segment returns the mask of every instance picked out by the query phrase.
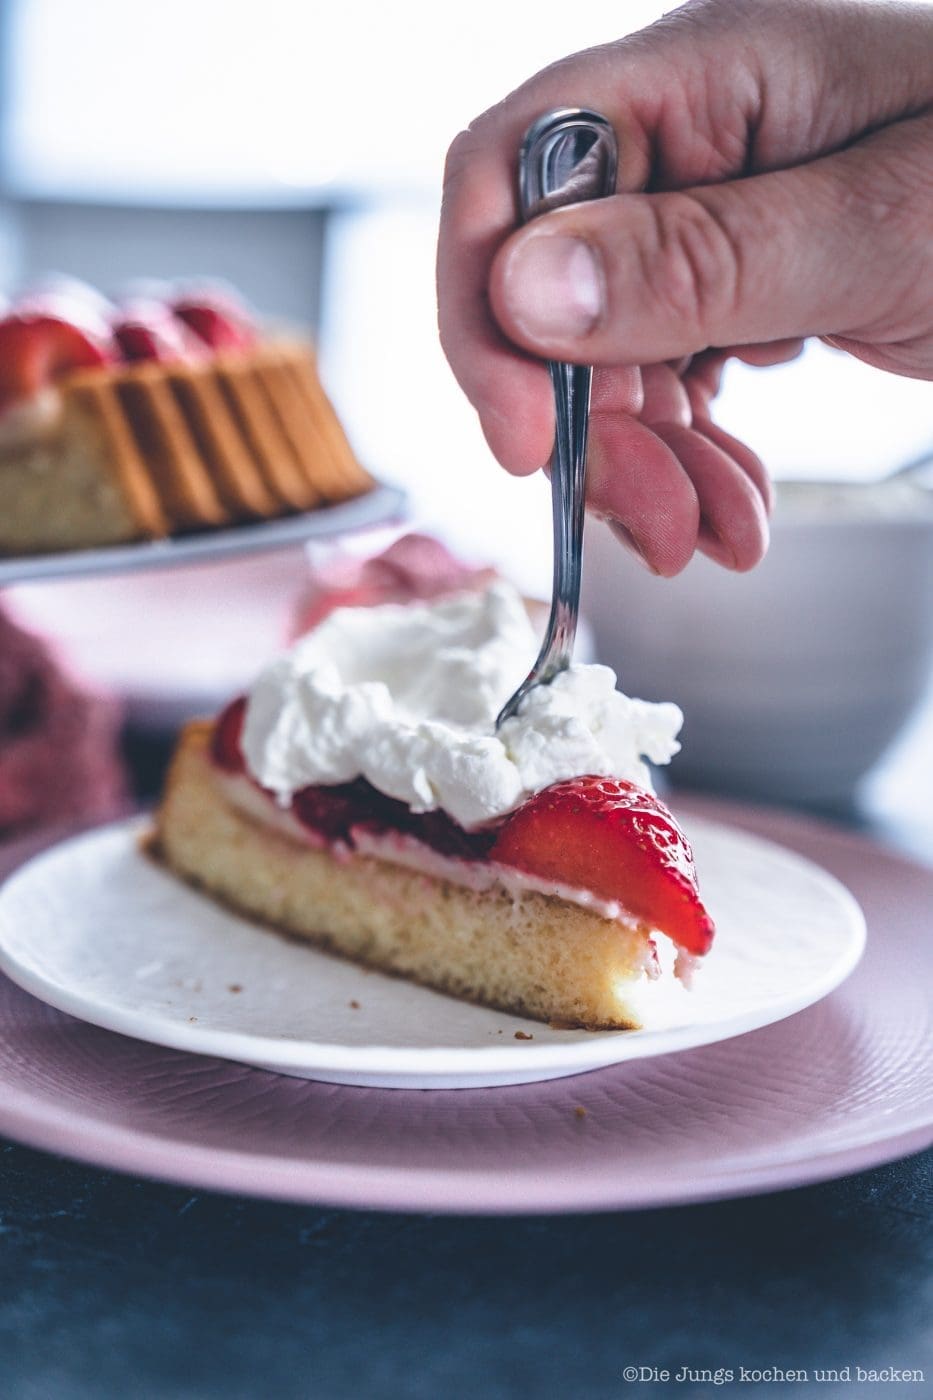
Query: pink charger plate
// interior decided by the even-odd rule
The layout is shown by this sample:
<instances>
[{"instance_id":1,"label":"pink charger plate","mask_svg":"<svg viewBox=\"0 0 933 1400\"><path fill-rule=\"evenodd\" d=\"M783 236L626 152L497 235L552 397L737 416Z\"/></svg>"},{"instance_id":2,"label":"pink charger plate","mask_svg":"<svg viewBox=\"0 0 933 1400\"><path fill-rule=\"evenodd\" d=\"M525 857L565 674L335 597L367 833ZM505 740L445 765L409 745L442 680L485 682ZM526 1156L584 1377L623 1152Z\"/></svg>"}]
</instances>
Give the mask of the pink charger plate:
<instances>
[{"instance_id":1,"label":"pink charger plate","mask_svg":"<svg viewBox=\"0 0 933 1400\"><path fill-rule=\"evenodd\" d=\"M864 1169L923 1148L933 1142L933 1026L929 990L933 977L933 873L858 836L783 813L695 800L685 806L782 843L824 866L851 889L867 914L868 950L852 977L822 1002L776 1025L703 1048L534 1085L453 1091L384 1090L309 1082L161 1048L97 1029L47 1007L0 977L0 1131L23 1142L107 1167L185 1184L298 1202L393 1210L520 1213L637 1208L686 1203L796 1186ZM37 849L34 843L11 855L20 860Z\"/></svg>"}]
</instances>

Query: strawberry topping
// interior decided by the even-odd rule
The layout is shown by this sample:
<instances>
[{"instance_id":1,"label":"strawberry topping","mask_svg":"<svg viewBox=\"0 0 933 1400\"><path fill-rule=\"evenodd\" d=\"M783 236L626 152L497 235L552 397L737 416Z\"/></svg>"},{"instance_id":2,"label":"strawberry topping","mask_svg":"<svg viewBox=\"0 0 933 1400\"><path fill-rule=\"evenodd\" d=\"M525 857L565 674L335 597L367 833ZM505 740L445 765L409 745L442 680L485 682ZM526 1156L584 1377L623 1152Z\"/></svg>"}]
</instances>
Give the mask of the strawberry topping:
<instances>
[{"instance_id":1,"label":"strawberry topping","mask_svg":"<svg viewBox=\"0 0 933 1400\"><path fill-rule=\"evenodd\" d=\"M219 352L246 350L256 344L257 336L252 320L246 309L233 293L222 287L207 286L193 289L176 297L171 306L174 315L193 331L207 347Z\"/></svg>"},{"instance_id":2,"label":"strawberry topping","mask_svg":"<svg viewBox=\"0 0 933 1400\"><path fill-rule=\"evenodd\" d=\"M148 290L131 292L128 300L119 307L75 279L57 277L24 293L0 321L0 409L34 397L70 370L141 360L188 363L209 358L212 352L241 351L253 347L259 338L251 315L231 291L213 286L178 291L170 285L148 284Z\"/></svg>"},{"instance_id":3,"label":"strawberry topping","mask_svg":"<svg viewBox=\"0 0 933 1400\"><path fill-rule=\"evenodd\" d=\"M70 321L40 312L16 312L0 320L0 408L34 396L63 374L71 370L103 365L115 358L114 347L107 340L93 336Z\"/></svg>"},{"instance_id":4,"label":"strawberry topping","mask_svg":"<svg viewBox=\"0 0 933 1400\"><path fill-rule=\"evenodd\" d=\"M303 824L331 841L340 840L353 847L355 831L363 830L378 836L392 832L414 838L442 854L461 859L485 859L495 841L495 831L488 830L468 832L441 810L415 814L407 805L380 792L365 779L359 778L349 783L337 785L312 785L296 793L292 801L292 812Z\"/></svg>"},{"instance_id":5,"label":"strawberry topping","mask_svg":"<svg viewBox=\"0 0 933 1400\"><path fill-rule=\"evenodd\" d=\"M592 892L600 898L620 904L626 911L663 933L692 954L705 955L711 944L715 927L700 900L691 847L670 812L658 798L632 784L613 778L590 775L557 783L532 797L502 822L490 858L538 878Z\"/></svg>"},{"instance_id":6,"label":"strawberry topping","mask_svg":"<svg viewBox=\"0 0 933 1400\"><path fill-rule=\"evenodd\" d=\"M443 812L413 813L406 804L377 791L366 779L359 778L348 783L333 785L311 785L294 794L291 805L292 814L308 828L332 842L339 840L353 846L353 829L363 829L376 834L395 832L414 837L441 853L465 859L479 859L487 855L495 839L495 831L468 832ZM229 704L216 720L211 736L210 751L213 762L221 769L232 774L242 774L246 771L241 742L247 700L240 696Z\"/></svg>"},{"instance_id":7,"label":"strawberry topping","mask_svg":"<svg viewBox=\"0 0 933 1400\"><path fill-rule=\"evenodd\" d=\"M189 362L204 359L209 352L201 339L197 336L160 301L153 299L136 299L121 306L112 331L126 361L151 360L161 362Z\"/></svg>"},{"instance_id":8,"label":"strawberry topping","mask_svg":"<svg viewBox=\"0 0 933 1400\"><path fill-rule=\"evenodd\" d=\"M111 325L115 309L111 301L90 285L72 277L55 274L43 278L27 287L16 298L11 311L20 316L46 317L74 326L97 344L111 345Z\"/></svg>"},{"instance_id":9,"label":"strawberry topping","mask_svg":"<svg viewBox=\"0 0 933 1400\"><path fill-rule=\"evenodd\" d=\"M701 903L691 847L671 813L656 796L626 781L590 775L561 782L538 793L498 823L468 832L441 810L415 814L407 805L380 792L363 778L336 785L311 785L294 794L290 808L297 819L325 840L355 846L354 831L407 834L442 854L465 860L490 860L546 882L587 891L601 899L621 905L628 914L663 932L688 953L701 956L710 950L715 925ZM215 723L210 752L216 765L232 774L246 771L240 743L247 699L240 697L227 706Z\"/></svg>"},{"instance_id":10,"label":"strawberry topping","mask_svg":"<svg viewBox=\"0 0 933 1400\"><path fill-rule=\"evenodd\" d=\"M211 740L211 755L215 763L226 772L241 773L246 769L241 746L241 740L247 702L246 697L241 696L232 701L221 713L214 725Z\"/></svg>"}]
</instances>

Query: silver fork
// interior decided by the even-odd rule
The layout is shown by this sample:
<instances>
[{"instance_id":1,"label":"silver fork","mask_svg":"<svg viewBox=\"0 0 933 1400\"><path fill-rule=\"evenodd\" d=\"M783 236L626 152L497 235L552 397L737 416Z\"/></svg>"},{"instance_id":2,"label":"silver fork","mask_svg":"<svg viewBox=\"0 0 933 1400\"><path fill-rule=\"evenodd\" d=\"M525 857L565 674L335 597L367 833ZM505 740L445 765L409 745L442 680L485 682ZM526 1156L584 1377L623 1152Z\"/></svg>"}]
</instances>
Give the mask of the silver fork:
<instances>
[{"instance_id":1,"label":"silver fork","mask_svg":"<svg viewBox=\"0 0 933 1400\"><path fill-rule=\"evenodd\" d=\"M592 366L547 362L555 395L556 430L551 469L554 554L551 610L545 639L531 672L499 712L496 729L515 714L531 688L548 683L570 664L577 626L583 547L586 457ZM618 155L614 131L605 118L587 109L567 108L548 112L535 121L526 133L520 152L519 187L522 222L559 207L612 194L615 188Z\"/></svg>"}]
</instances>

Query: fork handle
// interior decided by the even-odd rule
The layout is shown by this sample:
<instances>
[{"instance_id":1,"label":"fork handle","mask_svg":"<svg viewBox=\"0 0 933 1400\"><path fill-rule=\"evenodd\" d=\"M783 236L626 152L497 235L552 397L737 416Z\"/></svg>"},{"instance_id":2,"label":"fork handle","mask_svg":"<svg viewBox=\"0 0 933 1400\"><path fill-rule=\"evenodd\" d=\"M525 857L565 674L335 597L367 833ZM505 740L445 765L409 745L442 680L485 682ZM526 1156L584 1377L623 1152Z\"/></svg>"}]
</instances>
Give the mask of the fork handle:
<instances>
[{"instance_id":1,"label":"fork handle","mask_svg":"<svg viewBox=\"0 0 933 1400\"><path fill-rule=\"evenodd\" d=\"M515 713L531 687L549 681L570 664L577 625L582 567L586 458L592 367L548 361L555 401L556 426L551 465L553 532L553 579L551 611L545 637L533 670L500 712L496 727ZM615 186L618 155L615 135L607 119L587 109L569 108L547 112L530 127L522 144L519 166L519 193L523 223L559 207L613 194Z\"/></svg>"},{"instance_id":2,"label":"fork handle","mask_svg":"<svg viewBox=\"0 0 933 1400\"><path fill-rule=\"evenodd\" d=\"M536 672L538 683L546 683L570 663L575 638L581 582L585 501L586 458L592 370L590 366L548 362L555 400L556 420L555 442L551 460L553 547L552 609Z\"/></svg>"}]
</instances>

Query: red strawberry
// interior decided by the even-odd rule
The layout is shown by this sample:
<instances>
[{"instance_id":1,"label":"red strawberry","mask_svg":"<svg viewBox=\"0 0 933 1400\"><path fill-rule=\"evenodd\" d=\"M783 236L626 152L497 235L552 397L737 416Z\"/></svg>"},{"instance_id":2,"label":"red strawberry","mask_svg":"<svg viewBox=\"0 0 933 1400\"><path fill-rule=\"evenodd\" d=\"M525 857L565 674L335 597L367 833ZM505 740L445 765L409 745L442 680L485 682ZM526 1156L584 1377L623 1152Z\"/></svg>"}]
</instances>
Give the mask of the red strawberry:
<instances>
[{"instance_id":1,"label":"red strawberry","mask_svg":"<svg viewBox=\"0 0 933 1400\"><path fill-rule=\"evenodd\" d=\"M358 782L328 786L311 785L295 793L292 802L293 811L298 820L328 841L349 841L351 827L360 815L360 810L366 811L366 785Z\"/></svg>"},{"instance_id":2,"label":"red strawberry","mask_svg":"<svg viewBox=\"0 0 933 1400\"><path fill-rule=\"evenodd\" d=\"M15 299L13 309L18 316L46 317L75 326L95 342L109 343L111 325L115 309L112 303L92 286L75 278L60 274L49 274L24 289Z\"/></svg>"},{"instance_id":3,"label":"red strawberry","mask_svg":"<svg viewBox=\"0 0 933 1400\"><path fill-rule=\"evenodd\" d=\"M653 795L629 783L612 778L590 775L561 782L535 795L504 820L489 858L537 877L591 892L602 899L619 903L634 916L668 935L674 942L695 955L706 954L712 942L714 925L699 899L692 850L669 810Z\"/></svg>"},{"instance_id":4,"label":"red strawberry","mask_svg":"<svg viewBox=\"0 0 933 1400\"><path fill-rule=\"evenodd\" d=\"M257 336L250 314L234 294L223 287L207 285L186 290L176 297L171 306L175 316L194 332L210 348L219 352L245 350L256 344Z\"/></svg>"},{"instance_id":5,"label":"red strawberry","mask_svg":"<svg viewBox=\"0 0 933 1400\"><path fill-rule=\"evenodd\" d=\"M151 360L162 362L188 362L205 358L207 350L202 341L162 303L153 299L137 298L121 306L114 324L114 335L126 361Z\"/></svg>"},{"instance_id":6,"label":"red strawberry","mask_svg":"<svg viewBox=\"0 0 933 1400\"><path fill-rule=\"evenodd\" d=\"M92 336L71 322L51 315L17 311L0 321L0 407L32 397L69 370L102 365L114 359L113 346L106 340Z\"/></svg>"},{"instance_id":7,"label":"red strawberry","mask_svg":"<svg viewBox=\"0 0 933 1400\"><path fill-rule=\"evenodd\" d=\"M214 762L224 770L233 773L243 773L245 765L241 747L241 739L247 701L244 695L233 701L222 711L215 724L211 740L211 755Z\"/></svg>"}]
</instances>

